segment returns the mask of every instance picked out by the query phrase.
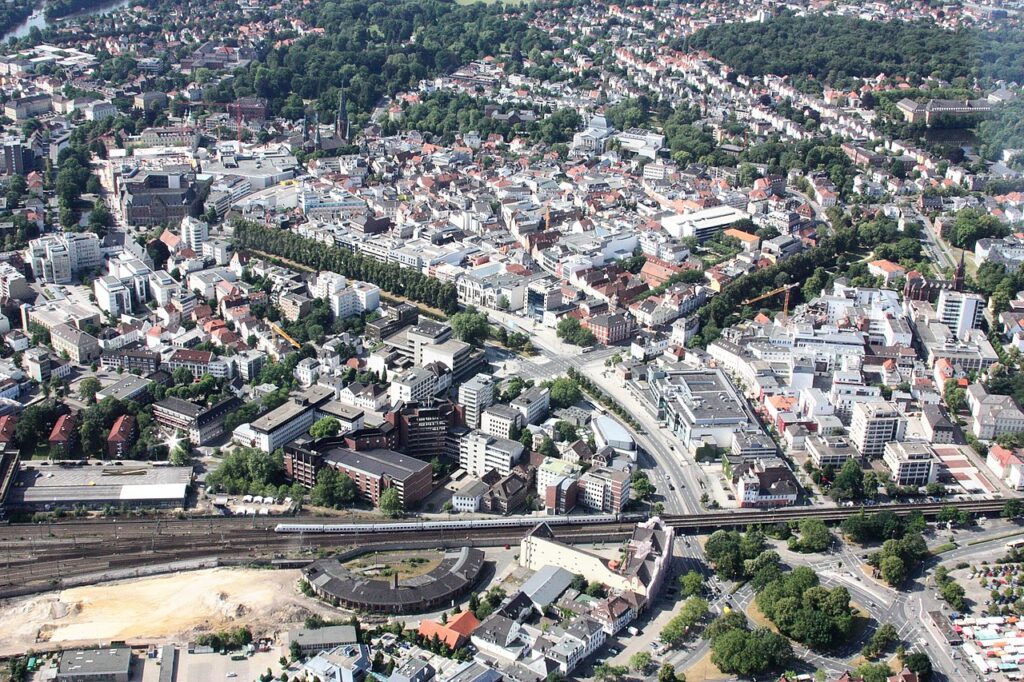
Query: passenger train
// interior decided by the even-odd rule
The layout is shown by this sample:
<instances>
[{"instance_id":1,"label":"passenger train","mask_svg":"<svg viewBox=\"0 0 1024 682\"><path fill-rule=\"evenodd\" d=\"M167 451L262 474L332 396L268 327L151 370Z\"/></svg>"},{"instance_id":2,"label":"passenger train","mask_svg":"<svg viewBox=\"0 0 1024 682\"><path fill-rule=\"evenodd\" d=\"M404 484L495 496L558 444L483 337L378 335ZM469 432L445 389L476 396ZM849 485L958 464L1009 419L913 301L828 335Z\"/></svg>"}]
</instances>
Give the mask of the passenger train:
<instances>
[{"instance_id":1,"label":"passenger train","mask_svg":"<svg viewBox=\"0 0 1024 682\"><path fill-rule=\"evenodd\" d=\"M518 527L532 527L540 523L551 525L583 525L641 521L646 517L641 514L608 514L585 516L555 516L507 517L488 519L362 524L290 524L286 523L278 524L274 530L278 533L304 533L349 534L397 532L412 531L432 531Z\"/></svg>"}]
</instances>

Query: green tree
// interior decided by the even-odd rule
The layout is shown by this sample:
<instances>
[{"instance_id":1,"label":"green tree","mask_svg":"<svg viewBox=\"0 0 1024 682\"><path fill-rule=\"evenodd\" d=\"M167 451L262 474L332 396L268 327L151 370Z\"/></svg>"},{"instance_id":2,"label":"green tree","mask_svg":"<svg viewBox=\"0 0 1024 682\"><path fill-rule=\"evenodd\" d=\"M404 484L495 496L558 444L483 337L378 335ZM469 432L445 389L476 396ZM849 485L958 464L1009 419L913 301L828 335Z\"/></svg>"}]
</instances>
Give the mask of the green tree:
<instances>
[{"instance_id":1,"label":"green tree","mask_svg":"<svg viewBox=\"0 0 1024 682\"><path fill-rule=\"evenodd\" d=\"M640 674L645 674L647 670L651 667L653 660L651 654L645 651L640 651L633 654L630 658L629 664L631 669Z\"/></svg>"},{"instance_id":2,"label":"green tree","mask_svg":"<svg viewBox=\"0 0 1024 682\"><path fill-rule=\"evenodd\" d=\"M907 573L906 567L904 561L897 555L888 556L881 560L879 568L882 576L885 581L891 585L896 586L902 584L906 577Z\"/></svg>"},{"instance_id":3,"label":"green tree","mask_svg":"<svg viewBox=\"0 0 1024 682\"><path fill-rule=\"evenodd\" d=\"M557 337L568 343L578 346L588 346L592 345L596 342L596 338L592 332L582 326L578 319L571 317L564 317L558 324L556 328L556 333Z\"/></svg>"},{"instance_id":4,"label":"green tree","mask_svg":"<svg viewBox=\"0 0 1024 682\"><path fill-rule=\"evenodd\" d=\"M336 436L340 430L340 423L334 416L325 416L313 424L309 431L310 435L314 438L322 438Z\"/></svg>"},{"instance_id":5,"label":"green tree","mask_svg":"<svg viewBox=\"0 0 1024 682\"><path fill-rule=\"evenodd\" d=\"M698 595L703 592L703 576L693 569L678 577L682 596L687 597Z\"/></svg>"},{"instance_id":6,"label":"green tree","mask_svg":"<svg viewBox=\"0 0 1024 682\"><path fill-rule=\"evenodd\" d=\"M922 682L927 682L930 680L933 670L929 656L926 653L920 652L903 655L902 662L905 667L918 675L918 679Z\"/></svg>"},{"instance_id":7,"label":"green tree","mask_svg":"<svg viewBox=\"0 0 1024 682\"><path fill-rule=\"evenodd\" d=\"M582 392L577 384L573 379L566 377L559 377L551 382L549 389L549 396L552 406L559 408L565 408L573 406L582 399Z\"/></svg>"},{"instance_id":8,"label":"green tree","mask_svg":"<svg viewBox=\"0 0 1024 682\"><path fill-rule=\"evenodd\" d=\"M965 590L960 584L950 581L941 587L940 591L940 595L950 606L958 611L962 611L966 607L965 594Z\"/></svg>"},{"instance_id":9,"label":"green tree","mask_svg":"<svg viewBox=\"0 0 1024 682\"><path fill-rule=\"evenodd\" d=\"M791 540L790 544L792 548L798 551L808 553L819 553L825 551L832 541L832 536L824 522L819 519L810 519L802 519L799 523L799 539Z\"/></svg>"},{"instance_id":10,"label":"green tree","mask_svg":"<svg viewBox=\"0 0 1024 682\"><path fill-rule=\"evenodd\" d=\"M399 496L397 489L393 488L389 488L380 496L379 503L379 507L382 512L388 516L393 517L400 516L404 511L404 507Z\"/></svg>"},{"instance_id":11,"label":"green tree","mask_svg":"<svg viewBox=\"0 0 1024 682\"><path fill-rule=\"evenodd\" d=\"M623 666L617 666L606 663L600 663L593 668L593 679L602 682L620 682L624 679L628 672L627 668Z\"/></svg>"},{"instance_id":12,"label":"green tree","mask_svg":"<svg viewBox=\"0 0 1024 682\"><path fill-rule=\"evenodd\" d=\"M96 394L101 388L101 384L95 377L89 376L82 380L79 386L79 393L82 400L87 404L92 404L96 402Z\"/></svg>"},{"instance_id":13,"label":"green tree","mask_svg":"<svg viewBox=\"0 0 1024 682\"><path fill-rule=\"evenodd\" d=\"M480 345L489 336L489 327L487 314L468 308L466 311L452 315L449 321L454 336L460 340L473 345Z\"/></svg>"},{"instance_id":14,"label":"green tree","mask_svg":"<svg viewBox=\"0 0 1024 682\"><path fill-rule=\"evenodd\" d=\"M674 665L666 663L659 668L658 673L657 682L686 682L686 676L676 672Z\"/></svg>"},{"instance_id":15,"label":"green tree","mask_svg":"<svg viewBox=\"0 0 1024 682\"><path fill-rule=\"evenodd\" d=\"M858 500L864 498L864 474L859 464L853 459L848 459L837 475L830 491L830 495L836 500Z\"/></svg>"}]
</instances>

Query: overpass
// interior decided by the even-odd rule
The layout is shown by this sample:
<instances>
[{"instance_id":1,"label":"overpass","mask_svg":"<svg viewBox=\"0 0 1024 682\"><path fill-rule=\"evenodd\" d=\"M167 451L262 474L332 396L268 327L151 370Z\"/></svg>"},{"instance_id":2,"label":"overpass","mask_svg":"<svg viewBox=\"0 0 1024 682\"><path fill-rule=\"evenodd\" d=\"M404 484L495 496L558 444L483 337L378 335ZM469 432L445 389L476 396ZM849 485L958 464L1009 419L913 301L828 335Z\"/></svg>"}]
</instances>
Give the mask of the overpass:
<instances>
[{"instance_id":1,"label":"overpass","mask_svg":"<svg viewBox=\"0 0 1024 682\"><path fill-rule=\"evenodd\" d=\"M993 500L953 501L914 504L862 505L847 507L824 508L790 507L708 512L704 514L680 515L668 515L662 517L666 524L681 531L693 533L728 528L744 528L750 525L767 525L797 521L807 518L815 518L827 522L839 522L862 511L869 513L887 511L903 516L920 511L926 518L935 516L948 505L975 515L1001 513L1005 502L1002 498Z\"/></svg>"}]
</instances>

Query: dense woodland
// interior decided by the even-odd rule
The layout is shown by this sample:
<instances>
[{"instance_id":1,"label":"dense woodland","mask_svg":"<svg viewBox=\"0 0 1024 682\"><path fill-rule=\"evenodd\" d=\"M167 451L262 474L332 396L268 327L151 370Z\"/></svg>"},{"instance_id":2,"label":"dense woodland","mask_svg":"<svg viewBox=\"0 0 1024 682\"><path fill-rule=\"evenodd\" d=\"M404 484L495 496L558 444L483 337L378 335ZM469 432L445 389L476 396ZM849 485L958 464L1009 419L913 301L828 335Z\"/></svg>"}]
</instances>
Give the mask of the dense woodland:
<instances>
[{"instance_id":1,"label":"dense woodland","mask_svg":"<svg viewBox=\"0 0 1024 682\"><path fill-rule=\"evenodd\" d=\"M448 72L487 55L509 54L515 62L535 47L543 49L549 46L549 37L516 18L504 18L501 6L482 3L463 5L435 0L393 0L373 2L328 2L311 5L301 18L326 31L270 50L261 60L242 72L233 86L235 95L255 95L268 98L274 113L301 119L304 100L318 100L321 113L334 112L339 88L346 89L350 113L365 117L387 96L416 87L421 79Z\"/></svg>"},{"instance_id":2,"label":"dense woodland","mask_svg":"<svg viewBox=\"0 0 1024 682\"><path fill-rule=\"evenodd\" d=\"M741 73L751 76L770 74L810 77L819 82L840 86L849 85L852 79L877 76L881 71L890 76L904 76L911 80L933 76L952 82L958 78L1002 79L1020 81L1024 78L1024 35L1014 31L985 32L965 30L954 33L924 22L873 22L851 17L815 15L803 16L785 14L764 23L737 23L712 26L697 32L689 40L689 48L707 51Z\"/></svg>"}]
</instances>

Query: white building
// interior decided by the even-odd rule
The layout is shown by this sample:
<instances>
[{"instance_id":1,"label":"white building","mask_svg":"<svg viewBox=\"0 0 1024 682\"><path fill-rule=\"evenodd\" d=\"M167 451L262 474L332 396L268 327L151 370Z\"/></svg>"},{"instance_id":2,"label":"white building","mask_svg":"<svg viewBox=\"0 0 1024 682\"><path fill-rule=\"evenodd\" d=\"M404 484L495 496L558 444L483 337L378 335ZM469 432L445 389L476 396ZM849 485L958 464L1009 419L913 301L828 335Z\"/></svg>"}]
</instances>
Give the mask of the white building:
<instances>
[{"instance_id":1,"label":"white building","mask_svg":"<svg viewBox=\"0 0 1024 682\"><path fill-rule=\"evenodd\" d=\"M856 403L853 408L850 436L852 441L856 446L864 458L876 458L882 455L887 443L902 440L906 429L907 420L892 403L885 402L875 403Z\"/></svg>"},{"instance_id":2,"label":"white building","mask_svg":"<svg viewBox=\"0 0 1024 682\"><path fill-rule=\"evenodd\" d=\"M936 312L940 320L947 325L958 339L965 340L968 336L969 331L980 327L984 318L985 298L978 294L944 290L940 292L936 306Z\"/></svg>"},{"instance_id":3,"label":"white building","mask_svg":"<svg viewBox=\"0 0 1024 682\"><path fill-rule=\"evenodd\" d=\"M932 446L927 442L890 442L885 445L883 460L892 473L893 481L898 485L923 486L935 481L938 473L939 460Z\"/></svg>"},{"instance_id":4,"label":"white building","mask_svg":"<svg viewBox=\"0 0 1024 682\"><path fill-rule=\"evenodd\" d=\"M194 218L190 216L186 216L181 223L181 235L183 243L198 253L202 253L202 246L209 238L209 225L204 221Z\"/></svg>"},{"instance_id":5,"label":"white building","mask_svg":"<svg viewBox=\"0 0 1024 682\"><path fill-rule=\"evenodd\" d=\"M481 373L476 375L461 385L459 389L458 402L464 406L464 413L465 425L472 429L479 428L482 412L494 402L495 380L492 376Z\"/></svg>"},{"instance_id":6,"label":"white building","mask_svg":"<svg viewBox=\"0 0 1024 682\"><path fill-rule=\"evenodd\" d=\"M99 269L103 262L99 238L95 233L62 233L46 235L30 242L27 250L26 257L37 279L51 283L70 283L72 278L84 271Z\"/></svg>"},{"instance_id":7,"label":"white building","mask_svg":"<svg viewBox=\"0 0 1024 682\"><path fill-rule=\"evenodd\" d=\"M433 395L436 389L437 376L432 372L420 367L414 367L393 379L389 389L389 396L393 405L400 401L409 402L419 402Z\"/></svg>"},{"instance_id":8,"label":"white building","mask_svg":"<svg viewBox=\"0 0 1024 682\"><path fill-rule=\"evenodd\" d=\"M508 475L513 467L518 463L525 449L522 444L505 438L500 438L478 431L473 431L462 438L460 443L459 456L460 467L472 475L480 478L491 471L496 471L502 476Z\"/></svg>"},{"instance_id":9,"label":"white building","mask_svg":"<svg viewBox=\"0 0 1024 682\"><path fill-rule=\"evenodd\" d=\"M106 275L94 280L94 293L99 308L116 317L132 311L132 295L128 288L118 278Z\"/></svg>"}]
</instances>

